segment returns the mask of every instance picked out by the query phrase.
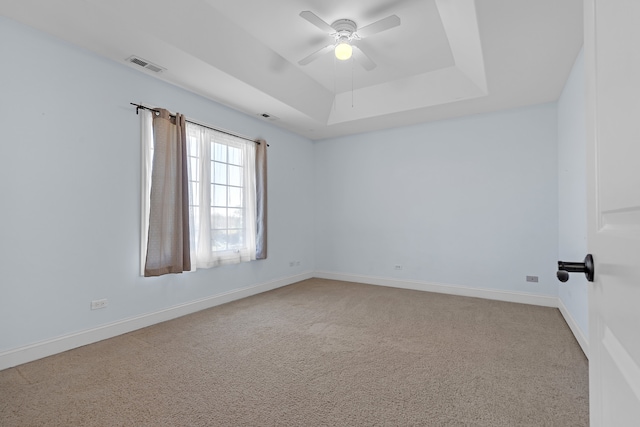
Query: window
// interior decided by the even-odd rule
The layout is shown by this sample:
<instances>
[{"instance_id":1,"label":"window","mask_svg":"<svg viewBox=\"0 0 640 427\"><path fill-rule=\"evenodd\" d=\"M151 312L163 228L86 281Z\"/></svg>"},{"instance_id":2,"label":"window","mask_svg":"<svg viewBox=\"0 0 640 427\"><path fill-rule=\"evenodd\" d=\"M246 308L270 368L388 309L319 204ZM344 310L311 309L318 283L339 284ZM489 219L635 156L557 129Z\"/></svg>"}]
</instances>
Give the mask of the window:
<instances>
[{"instance_id":1,"label":"window","mask_svg":"<svg viewBox=\"0 0 640 427\"><path fill-rule=\"evenodd\" d=\"M189 239L191 270L266 258L266 153L257 155L262 159L256 164L256 143L202 126L187 121L186 128L186 143L189 207ZM141 274L144 275L147 252L150 206L151 183L154 145L153 136L153 117L150 111L142 110L142 202L141 265Z\"/></svg>"},{"instance_id":2,"label":"window","mask_svg":"<svg viewBox=\"0 0 640 427\"><path fill-rule=\"evenodd\" d=\"M190 204L192 240L196 255L196 266L205 268L255 259L255 143L238 138L197 125L187 123L187 153L189 160Z\"/></svg>"},{"instance_id":3,"label":"window","mask_svg":"<svg viewBox=\"0 0 640 427\"><path fill-rule=\"evenodd\" d=\"M243 223L245 218L243 195L243 173L244 163L241 149L231 144L210 141L212 154L210 162L211 180L209 211L202 214L211 214L211 251L237 250L241 248L245 240ZM199 194L199 186L203 184L198 179L198 165L201 160L198 141L192 132L189 136L190 147L189 154L191 167L190 182L193 194ZM193 197L190 201L190 206L194 213L196 231L198 235L199 216L201 211L200 201ZM206 201L202 204L207 205Z\"/></svg>"}]
</instances>

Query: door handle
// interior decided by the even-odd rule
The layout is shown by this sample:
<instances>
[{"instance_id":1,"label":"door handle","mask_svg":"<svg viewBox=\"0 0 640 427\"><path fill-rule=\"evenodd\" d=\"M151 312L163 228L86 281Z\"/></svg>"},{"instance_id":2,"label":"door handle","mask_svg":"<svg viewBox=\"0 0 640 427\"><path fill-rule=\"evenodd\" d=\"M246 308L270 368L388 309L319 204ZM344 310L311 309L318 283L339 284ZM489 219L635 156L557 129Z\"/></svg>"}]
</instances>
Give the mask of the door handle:
<instances>
[{"instance_id":1,"label":"door handle","mask_svg":"<svg viewBox=\"0 0 640 427\"><path fill-rule=\"evenodd\" d=\"M558 267L557 278L562 282L566 282L569 278L569 272L573 272L584 273L586 277L589 282L593 282L594 278L594 264L592 254L587 254L583 262L572 262L558 261Z\"/></svg>"}]
</instances>

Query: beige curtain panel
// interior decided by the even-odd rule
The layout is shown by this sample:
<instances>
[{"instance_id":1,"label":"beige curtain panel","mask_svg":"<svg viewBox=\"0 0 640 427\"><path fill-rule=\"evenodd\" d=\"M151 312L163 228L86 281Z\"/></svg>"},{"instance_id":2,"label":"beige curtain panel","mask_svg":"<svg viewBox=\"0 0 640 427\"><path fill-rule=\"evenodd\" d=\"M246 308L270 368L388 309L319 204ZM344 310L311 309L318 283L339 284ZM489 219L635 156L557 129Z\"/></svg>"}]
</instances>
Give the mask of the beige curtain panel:
<instances>
[{"instance_id":1,"label":"beige curtain panel","mask_svg":"<svg viewBox=\"0 0 640 427\"><path fill-rule=\"evenodd\" d=\"M149 226L147 252L144 274L147 277L187 271L191 270L189 242L189 210L188 177L186 147L186 125L184 115L178 113L173 116L166 109L160 109L153 117L154 148L149 217Z\"/></svg>"},{"instance_id":2,"label":"beige curtain panel","mask_svg":"<svg viewBox=\"0 0 640 427\"><path fill-rule=\"evenodd\" d=\"M255 158L256 168L256 204L257 208L256 225L256 259L267 259L267 144L265 140L260 140L256 148L256 154Z\"/></svg>"}]
</instances>

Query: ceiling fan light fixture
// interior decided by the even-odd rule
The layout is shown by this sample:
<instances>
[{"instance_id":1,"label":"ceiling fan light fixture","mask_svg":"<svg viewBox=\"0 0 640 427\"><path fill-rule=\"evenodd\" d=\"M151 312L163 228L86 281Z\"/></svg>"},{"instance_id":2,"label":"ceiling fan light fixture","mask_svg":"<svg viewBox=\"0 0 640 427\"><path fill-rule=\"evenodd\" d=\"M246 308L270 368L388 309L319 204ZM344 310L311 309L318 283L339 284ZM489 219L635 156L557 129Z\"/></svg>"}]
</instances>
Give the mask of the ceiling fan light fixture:
<instances>
[{"instance_id":1,"label":"ceiling fan light fixture","mask_svg":"<svg viewBox=\"0 0 640 427\"><path fill-rule=\"evenodd\" d=\"M335 57L340 60L347 60L351 58L353 49L352 50L352 46L347 42L343 41L339 43L338 43L335 48Z\"/></svg>"}]
</instances>

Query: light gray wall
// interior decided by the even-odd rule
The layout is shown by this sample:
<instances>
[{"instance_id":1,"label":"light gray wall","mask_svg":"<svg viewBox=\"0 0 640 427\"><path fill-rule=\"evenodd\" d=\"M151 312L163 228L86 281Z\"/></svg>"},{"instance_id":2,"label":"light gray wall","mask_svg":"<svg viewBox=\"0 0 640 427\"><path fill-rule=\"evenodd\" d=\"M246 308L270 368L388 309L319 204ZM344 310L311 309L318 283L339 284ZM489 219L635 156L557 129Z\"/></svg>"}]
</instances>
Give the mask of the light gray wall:
<instances>
[{"instance_id":1,"label":"light gray wall","mask_svg":"<svg viewBox=\"0 0 640 427\"><path fill-rule=\"evenodd\" d=\"M310 141L160 81L128 67L102 58L4 18L0 17L0 130L0 198L2 205L0 228L0 352L126 319L236 289L314 270L313 236L313 147ZM195 120L254 136L269 140L269 260L158 278L139 278L140 168L139 119L129 102L142 102L180 112ZM90 300L108 298L108 309L89 311ZM301 260L300 266L288 267L291 260Z\"/></svg>"},{"instance_id":2,"label":"light gray wall","mask_svg":"<svg viewBox=\"0 0 640 427\"><path fill-rule=\"evenodd\" d=\"M559 106L548 104L313 143L254 118L245 115L0 17L0 126L0 199L3 207L0 226L0 352L111 323L248 286L314 270L556 296L555 265L564 242L573 240L558 234L558 216L569 212L558 204L558 173L563 174L563 148L558 149L558 135L573 145L578 139L575 107L581 104L573 72ZM139 121L128 102L144 102L184 113L190 118L269 140L269 260L158 278L139 278ZM582 289L573 275L570 288L560 289L563 301L586 333L582 318ZM90 312L90 300L108 297L109 308ZM584 249L576 247L566 258L584 257ZM540 283L526 283L525 275L538 275ZM575 185L581 179L573 175L568 181ZM567 180L561 176L560 191ZM576 215L567 213L570 224ZM297 259L301 266L288 266Z\"/></svg>"},{"instance_id":3,"label":"light gray wall","mask_svg":"<svg viewBox=\"0 0 640 427\"><path fill-rule=\"evenodd\" d=\"M582 261L587 253L587 230L586 161L586 117L584 52L580 51L558 103L559 212L559 259L567 261ZM568 282L559 285L559 297L584 335L588 338L588 282L583 274L571 274Z\"/></svg>"},{"instance_id":4,"label":"light gray wall","mask_svg":"<svg viewBox=\"0 0 640 427\"><path fill-rule=\"evenodd\" d=\"M315 142L316 192L316 269L326 272L528 293L557 296L555 272L558 251L557 112L555 103L536 106ZM526 275L539 275L539 283L525 282ZM394 270L396 264L403 265L403 270Z\"/></svg>"}]
</instances>

